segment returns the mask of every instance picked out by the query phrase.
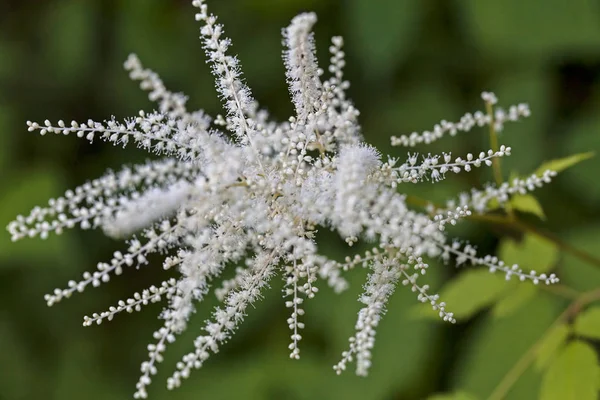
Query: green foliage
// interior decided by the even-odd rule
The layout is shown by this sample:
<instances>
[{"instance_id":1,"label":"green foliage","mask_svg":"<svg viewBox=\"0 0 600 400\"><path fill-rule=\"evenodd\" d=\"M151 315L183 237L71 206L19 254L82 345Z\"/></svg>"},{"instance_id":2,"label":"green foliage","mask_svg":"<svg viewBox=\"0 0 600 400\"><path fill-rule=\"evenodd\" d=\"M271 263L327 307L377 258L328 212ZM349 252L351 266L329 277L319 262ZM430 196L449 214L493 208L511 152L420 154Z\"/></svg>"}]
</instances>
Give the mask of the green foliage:
<instances>
[{"instance_id":1,"label":"green foliage","mask_svg":"<svg viewBox=\"0 0 600 400\"><path fill-rule=\"evenodd\" d=\"M544 238L531 234L525 234L520 242L516 242L511 239L504 239L499 246L498 256L508 264L516 264L529 270L534 270L540 273L549 272L558 260L559 251L556 245Z\"/></svg>"},{"instance_id":2,"label":"green foliage","mask_svg":"<svg viewBox=\"0 0 600 400\"><path fill-rule=\"evenodd\" d=\"M532 194L519 195L521 194L512 196L509 202L510 207L515 210L526 213L530 213L535 215L542 219L546 219L542 206L539 202Z\"/></svg>"},{"instance_id":3,"label":"green foliage","mask_svg":"<svg viewBox=\"0 0 600 400\"><path fill-rule=\"evenodd\" d=\"M492 304L506 289L506 281L500 276L491 273L484 268L467 270L441 288L440 292L440 296L447 305L447 309L452 311L457 320L466 319L471 317L476 313ZM437 312L433 311L428 303L419 306L420 314L437 318Z\"/></svg>"},{"instance_id":4,"label":"green foliage","mask_svg":"<svg viewBox=\"0 0 600 400\"><path fill-rule=\"evenodd\" d=\"M560 172L594 156L594 152L586 152L572 155L567 157L553 160L543 163L535 172L539 177L547 170L552 170L556 172Z\"/></svg>"},{"instance_id":5,"label":"green foliage","mask_svg":"<svg viewBox=\"0 0 600 400\"><path fill-rule=\"evenodd\" d=\"M573 329L574 333L581 336L592 339L600 340L600 306L591 307L583 312L576 318Z\"/></svg>"},{"instance_id":6,"label":"green foliage","mask_svg":"<svg viewBox=\"0 0 600 400\"><path fill-rule=\"evenodd\" d=\"M541 369L545 368L559 349L565 342L571 331L570 327L564 324L560 324L554 327L553 327L547 332L537 348L536 355L535 366L537 369Z\"/></svg>"},{"instance_id":7,"label":"green foliage","mask_svg":"<svg viewBox=\"0 0 600 400\"><path fill-rule=\"evenodd\" d=\"M535 287L531 285L523 285L516 283L518 284L511 284L511 289L504 292L504 296L497 301L492 310L494 316L501 318L511 314L528 303L528 302L537 292Z\"/></svg>"},{"instance_id":8,"label":"green foliage","mask_svg":"<svg viewBox=\"0 0 600 400\"><path fill-rule=\"evenodd\" d=\"M547 273L553 268L558 259L559 252L557 246L548 240L532 234L525 234L519 243L511 239L506 239L502 240L499 246L498 253L499 258L505 261L509 265L516 264L528 270L534 270L540 273ZM494 306L493 312L496 317L504 317L511 314L526 304L537 292L536 288L532 285L522 284L514 282L503 292L502 297Z\"/></svg>"},{"instance_id":9,"label":"green foliage","mask_svg":"<svg viewBox=\"0 0 600 400\"><path fill-rule=\"evenodd\" d=\"M581 341L573 341L567 345L553 361L544 376L543 382L540 394L540 400L596 400L598 395L597 377L599 370L597 355L592 347L586 343Z\"/></svg>"},{"instance_id":10,"label":"green foliage","mask_svg":"<svg viewBox=\"0 0 600 400\"><path fill-rule=\"evenodd\" d=\"M552 296L543 294L534 297L523 307L504 318L500 319L487 316L479 321L462 335L460 354L453 368L453 372L451 376L452 388L466 391L478 397L487 399L506 375L531 347L538 341L561 312L562 303ZM533 399L538 397L540 382L540 376L531 368L527 368L504 398L511 399Z\"/></svg>"},{"instance_id":11,"label":"green foliage","mask_svg":"<svg viewBox=\"0 0 600 400\"><path fill-rule=\"evenodd\" d=\"M600 12L598 3L588 0L538 2L465 0L460 2L404 0L382 2L317 0L210 0L233 39L248 79L262 105L284 119L289 96L284 86L277 34L296 12L315 9L319 13L318 34L344 34L348 57L348 73L366 140L384 149L390 136L431 128L441 118L458 121L461 109L481 109L480 102L467 103L482 89L495 90L502 104L529 102L533 117L505 127L498 140L513 147L513 156L502 161L503 169L525 176L545 159L537 174L548 168L562 172L553 185L527 196L512 196L511 209L549 219L542 229L552 231L569 244L597 257L600 235L598 211L600 158L596 157L584 163L600 145L600 77L593 63L600 58ZM252 313L240 340L233 340L179 391L168 393L161 383L187 348L188 338L178 340L159 373L152 398L172 400L194 398L239 399L422 399L449 386L453 394L435 395L436 400L486 399L526 351L544 337L531 363L508 393L506 399L534 399L541 395L584 400L600 387L600 373L593 347L579 341L567 343L571 330L563 323L548 331L567 303L527 283L507 282L485 270L467 269L443 285L451 267L433 264L428 273L432 287L442 287L441 298L463 320L477 316L471 323L457 327L410 318L415 302L413 293L398 289L377 333L371 376L365 380L348 373L338 378L331 370L353 331L363 270L350 273L353 289L339 297L323 287L314 301L306 302L306 329L300 362L287 359L286 311L276 307L278 285ZM112 166L146 156L129 149L122 153L101 144L88 145L69 138L35 136L24 129L25 119L109 118L113 112L119 118L150 106L120 68L128 52L137 52L147 66L157 70L171 89L189 93L191 108L218 108L188 2L152 0L80 1L72 0L13 1L0 29L0 225ZM120 246L89 232L75 234L11 244L7 234L0 235L0 366L0 398L8 399L128 398L151 332L158 324L155 315L161 306L98 327L81 329L80 314L98 311L157 280L159 265L151 262L148 280L139 281L126 273L89 297L46 310L42 295L112 255ZM498 239L498 257L540 272L555 270L563 285L582 292L599 288L600 268L564 251L537 236L525 234L519 242L503 236L506 231L464 221L455 228L484 252L492 252ZM491 179L489 171L481 169L437 185L414 185L405 190L439 202ZM449 148L457 155L480 151L487 143L487 131L475 130L415 151L438 153ZM574 318L572 332L580 338L598 340L598 302ZM336 242L327 238L319 243L340 260L347 255ZM197 321L208 316L209 309L198 310ZM324 63L329 55L319 46L319 58ZM406 149L395 149L398 156L405 157ZM418 311L433 315L428 305Z\"/></svg>"},{"instance_id":12,"label":"green foliage","mask_svg":"<svg viewBox=\"0 0 600 400\"><path fill-rule=\"evenodd\" d=\"M476 400L476 398L464 392L454 392L456 393L446 394L439 394L432 396L431 396L426 400Z\"/></svg>"}]
</instances>

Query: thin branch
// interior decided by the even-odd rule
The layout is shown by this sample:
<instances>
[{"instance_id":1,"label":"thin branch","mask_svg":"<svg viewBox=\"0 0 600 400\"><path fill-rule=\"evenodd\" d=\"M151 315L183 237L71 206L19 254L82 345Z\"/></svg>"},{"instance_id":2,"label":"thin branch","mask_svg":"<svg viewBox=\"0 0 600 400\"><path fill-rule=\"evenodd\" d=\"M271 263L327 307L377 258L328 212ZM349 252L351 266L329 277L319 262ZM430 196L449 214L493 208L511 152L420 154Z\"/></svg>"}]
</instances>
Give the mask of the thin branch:
<instances>
[{"instance_id":1,"label":"thin branch","mask_svg":"<svg viewBox=\"0 0 600 400\"><path fill-rule=\"evenodd\" d=\"M515 217L493 214L473 214L465 218L471 220L502 225L511 227L521 232L527 232L539 237L542 237L552 242L558 246L560 250L567 252L585 262L600 268L600 258L595 256L564 241L557 236L527 223L520 221ZM428 201L412 195L406 197L407 203L416 206L425 208L432 203ZM436 208L442 208L435 205L433 206Z\"/></svg>"},{"instance_id":2,"label":"thin branch","mask_svg":"<svg viewBox=\"0 0 600 400\"><path fill-rule=\"evenodd\" d=\"M485 222L494 223L512 227L522 232L527 232L537 236L542 237L554 243L562 250L573 255L583 261L600 268L600 259L593 255L583 250L577 248L561 239L552 233L545 231L525 222L499 215L476 215L474 214L466 218Z\"/></svg>"},{"instance_id":3,"label":"thin branch","mask_svg":"<svg viewBox=\"0 0 600 400\"><path fill-rule=\"evenodd\" d=\"M581 294L578 298L573 301L550 326L544 333L513 366L507 373L488 398L488 400L500 400L505 398L508 392L535 359L541 345L552 330L557 326L570 320L576 316L583 307L592 302L600 299L600 288L595 290Z\"/></svg>"},{"instance_id":4,"label":"thin branch","mask_svg":"<svg viewBox=\"0 0 600 400\"><path fill-rule=\"evenodd\" d=\"M486 110L488 115L490 119L489 128L489 132L490 142L491 148L494 153L498 151L498 140L495 126L493 106L492 102L486 101ZM492 160L494 176L496 182L499 187L503 181L501 169L500 160L496 158Z\"/></svg>"}]
</instances>

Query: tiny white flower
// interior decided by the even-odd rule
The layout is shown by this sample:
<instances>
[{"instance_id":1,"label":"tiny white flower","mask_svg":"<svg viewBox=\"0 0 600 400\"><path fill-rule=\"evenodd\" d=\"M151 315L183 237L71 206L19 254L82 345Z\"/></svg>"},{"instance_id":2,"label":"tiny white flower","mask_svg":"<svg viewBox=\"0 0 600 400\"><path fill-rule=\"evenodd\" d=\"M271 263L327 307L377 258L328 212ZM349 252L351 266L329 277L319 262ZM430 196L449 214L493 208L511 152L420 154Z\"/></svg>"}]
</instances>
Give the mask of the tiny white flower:
<instances>
[{"instance_id":1,"label":"tiny white flower","mask_svg":"<svg viewBox=\"0 0 600 400\"><path fill-rule=\"evenodd\" d=\"M423 257L455 258L457 262L483 266L520 279L549 284L557 282L557 276L523 272L519 266L507 266L493 256L480 256L471 245L463 246L447 236L444 228L475 212L485 212L492 201L502 204L513 194L527 192L549 182L554 175L552 171L462 195L448 202L446 208L427 214L408 209L404 196L397 191L403 185L428 180L435 183L449 175L491 164L494 158L511 155L509 146L453 159L450 153L420 155L412 152L404 163L390 156L384 163L380 153L361 139L358 111L345 95L349 85L342 74L345 63L342 37L332 38L330 76L325 80L317 62L312 30L317 19L314 13L299 14L283 32L286 75L296 114L284 122L273 121L258 105L243 78L238 59L227 52L232 43L202 0L193 0L202 41L226 114L212 118L201 111L189 111L185 95L170 92L155 72L145 69L134 54L125 61L124 68L157 105L157 111L144 112L125 120L43 123L27 122L28 130L106 141L119 146L135 144L164 158L109 173L72 190L8 224L13 240L62 232L69 227L100 228L108 235L128 238L126 250L115 253L110 261L98 263L97 268L44 297L50 306L91 286L100 286L127 268L144 266L150 253L171 253L163 262L164 269L176 268L180 275L142 291L102 312L83 317L85 326L113 319L118 313L139 311L146 304L167 300L161 316L165 324L152 335L156 342L148 345L148 359L142 363L135 398L144 398L168 343L187 328L189 318L210 290L210 285L230 262L238 265L233 278L222 282L214 291L221 303L194 342L194 350L182 358L166 386L174 389L229 339L268 283L278 273L284 280L285 305L289 310L290 358L299 358L304 316L303 302L316 296L321 281L339 292L348 287L342 273L359 265L370 269L354 334L335 369L340 374L351 360L357 360L356 374L367 375L377 327L385 311L388 298L400 282L415 292L418 301L429 303L444 321L456 321L437 294L428 294L429 286L419 281L429 268ZM508 111L493 107L493 114L481 112L467 113L457 122L442 121L429 131L391 138L392 144L410 147L493 123L497 128L530 115L526 104L509 107ZM350 246L362 238L374 243L374 249L339 262L320 255L314 235L320 226L338 232ZM489 108L498 103L494 93L481 94Z\"/></svg>"}]
</instances>

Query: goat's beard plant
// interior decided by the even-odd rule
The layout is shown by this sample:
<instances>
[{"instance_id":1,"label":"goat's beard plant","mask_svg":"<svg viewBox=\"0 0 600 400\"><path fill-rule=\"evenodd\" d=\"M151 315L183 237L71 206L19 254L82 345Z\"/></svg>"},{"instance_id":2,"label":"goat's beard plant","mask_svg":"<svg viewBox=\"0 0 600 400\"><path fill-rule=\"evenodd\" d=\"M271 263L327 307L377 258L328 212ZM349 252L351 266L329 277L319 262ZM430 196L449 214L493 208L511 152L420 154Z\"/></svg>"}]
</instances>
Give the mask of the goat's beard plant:
<instances>
[{"instance_id":1,"label":"goat's beard plant","mask_svg":"<svg viewBox=\"0 0 600 400\"><path fill-rule=\"evenodd\" d=\"M291 313L287 322L291 331L290 357L299 359L304 299L314 298L320 279L338 293L347 286L343 272L360 265L371 270L360 300L364 305L358 315L355 332L334 371L341 373L349 362L356 361L356 374L367 375L377 327L389 297L399 282L410 287L420 301L430 303L444 321L454 322L453 315L419 278L427 272L427 256L482 266L524 280L549 284L559 281L555 276L523 271L518 265L506 265L495 257L478 255L472 246L459 244L446 236L444 225L508 200L511 194L525 192L550 181L553 171L459 196L459 201L449 201L445 208L430 207L427 214L410 210L398 186L428 180L436 182L451 174L491 165L498 158L511 154L509 146L453 159L450 154L419 156L410 153L405 163L390 157L383 161L379 152L363 141L357 120L358 112L344 94L349 85L343 78L344 56L341 37L333 37L328 79L318 67L311 30L317 18L313 13L299 14L284 31L286 77L296 113L285 122L274 122L258 106L241 77L238 59L228 54L230 43L202 0L195 0L196 19L202 23L201 39L227 114L212 119L202 111L189 112L184 95L168 91L156 74L144 68L133 54L124 67L158 105L158 110L123 121L52 123L28 122L29 130L104 140L119 146L134 143L165 158L110 173L48 202L48 207L35 207L27 217L20 216L8 226L13 240L62 232L66 227L101 228L112 237L130 236L126 252L117 251L109 262L97 264L97 270L45 297L50 306L89 286L99 286L128 267L145 265L150 252L171 253L163 262L164 269L177 268L179 275L121 301L107 311L84 317L85 326L111 319L121 311L137 311L146 304L166 299L168 304L160 315L165 324L154 333L155 343L148 346L148 360L143 363L135 397L143 399L167 344L187 327L188 320L228 263L240 264L233 279L225 280L214 292L221 303L194 342L195 351L185 355L168 381L168 388L177 387L231 336L251 305L277 273L285 280L285 304ZM505 122L529 116L527 105L512 106L506 111L494 107L497 98L491 93L482 94L488 111L467 114L457 123L443 121L430 132L392 138L392 144L409 147L480 126L501 130ZM360 238L375 243L373 250L338 262L319 254L314 236L318 226L338 232L350 246Z\"/></svg>"}]
</instances>

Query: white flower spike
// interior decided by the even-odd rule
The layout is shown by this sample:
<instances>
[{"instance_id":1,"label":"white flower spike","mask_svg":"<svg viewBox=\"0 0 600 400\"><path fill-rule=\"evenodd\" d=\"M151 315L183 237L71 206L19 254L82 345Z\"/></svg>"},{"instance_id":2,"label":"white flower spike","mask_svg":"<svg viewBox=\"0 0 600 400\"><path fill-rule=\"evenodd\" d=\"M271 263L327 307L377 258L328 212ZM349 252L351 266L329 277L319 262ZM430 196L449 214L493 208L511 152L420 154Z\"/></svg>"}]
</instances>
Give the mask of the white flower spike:
<instances>
[{"instance_id":1,"label":"white flower spike","mask_svg":"<svg viewBox=\"0 0 600 400\"><path fill-rule=\"evenodd\" d=\"M272 121L260 110L242 76L239 60L228 52L231 43L203 0L193 0L201 38L226 115L213 119L201 111L189 112L184 95L168 91L156 73L144 68L134 54L125 61L125 69L157 105L157 111L144 112L124 121L27 122L29 130L105 141L122 146L133 144L165 158L107 174L84 184L7 225L13 240L62 232L69 227L100 228L109 236L128 238L128 246L92 271L45 296L49 306L89 287L102 285L127 268L144 266L150 253L170 253L162 267L177 270L178 276L134 295L103 312L84 317L84 326L113 319L118 313L138 311L146 304L167 300L162 314L163 326L154 333L155 342L148 346L148 359L143 363L134 398L144 398L168 343L187 328L188 320L228 263L237 263L236 275L213 290L221 303L194 342L195 349L184 357L167 383L169 388L176 388L232 335L271 278L278 275L285 281L285 305L290 311L290 358L299 359L304 310L303 302L316 296L320 281L339 292L347 287L343 272L360 265L370 270L351 345L334 369L339 373L356 359L356 374L367 375L377 327L385 312L387 301L399 283L410 287L419 301L430 303L444 321L456 322L438 295L428 293L428 285L419 283L428 268L425 257L440 257L489 268L520 279L551 284L558 281L555 275L527 273L517 266L508 266L493 256L479 256L471 245L462 246L447 236L444 228L475 212L484 212L491 199L504 203L511 194L525 192L550 181L553 172L470 193L431 214L410 210L399 188L403 185L428 180L434 183L452 174L491 165L494 158L511 155L509 146L464 156L410 154L405 162L383 156L363 141L357 119L359 113L347 97L343 69L345 63L342 37L331 39L329 77L323 80L324 71L318 67L312 29L318 18L312 13L300 14L283 31L285 72L296 114L282 122ZM488 113L467 114L457 123L443 121L431 131L392 138L392 144L412 147L494 122L496 128L530 115L526 104ZM374 243L373 251L338 262L321 255L314 237L318 227L335 231L350 245L363 238ZM482 94L489 106L498 101L491 92Z\"/></svg>"}]
</instances>

